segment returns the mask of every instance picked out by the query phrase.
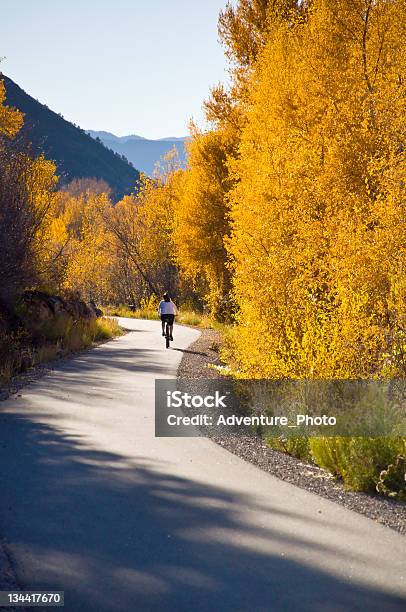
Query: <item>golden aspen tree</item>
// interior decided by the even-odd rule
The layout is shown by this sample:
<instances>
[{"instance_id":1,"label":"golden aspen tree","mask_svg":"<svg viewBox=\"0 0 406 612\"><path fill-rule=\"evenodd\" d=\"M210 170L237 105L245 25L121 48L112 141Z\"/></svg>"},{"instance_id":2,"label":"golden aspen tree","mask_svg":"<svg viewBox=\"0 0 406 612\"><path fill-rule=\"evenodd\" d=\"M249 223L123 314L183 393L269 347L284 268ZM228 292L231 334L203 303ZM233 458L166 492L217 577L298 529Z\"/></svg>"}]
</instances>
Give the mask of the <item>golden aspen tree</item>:
<instances>
[{"instance_id":1,"label":"golden aspen tree","mask_svg":"<svg viewBox=\"0 0 406 612\"><path fill-rule=\"evenodd\" d=\"M35 234L34 243L35 263L38 274L38 282L43 287L53 292L57 287L57 269L55 255L49 241L51 229L55 215L56 189L58 178L55 173L56 167L54 163L46 159L42 155L34 159L27 158L27 188L30 195L31 204L34 210L35 218Z\"/></svg>"},{"instance_id":2,"label":"golden aspen tree","mask_svg":"<svg viewBox=\"0 0 406 612\"><path fill-rule=\"evenodd\" d=\"M217 318L231 318L233 310L233 302L230 295L230 274L225 243L230 231L227 198L227 194L233 182L229 174L228 160L236 157L242 129L245 121L249 76L266 41L269 29L274 21L290 20L295 13L304 10L304 3L299 3L294 0L240 0L236 6L229 3L219 17L219 35L230 63L231 82L229 88L219 85L212 88L209 98L204 104L205 113L212 129L207 132L202 132L192 125L190 141L188 145L188 165L184 175L179 204L175 210L174 237L177 261L183 272L190 276L203 294L212 315Z\"/></svg>"},{"instance_id":3,"label":"golden aspen tree","mask_svg":"<svg viewBox=\"0 0 406 612\"><path fill-rule=\"evenodd\" d=\"M227 256L223 239L228 233L228 222L225 195L229 187L229 178L226 163L227 152L229 147L219 131L200 133L194 131L192 140L188 145L189 160L187 169L182 178L180 196L174 212L173 238L175 245L175 258L183 273L197 283L202 279L207 283L206 298L212 314L218 318L223 318L228 305L225 300L230 288L229 272L226 266Z\"/></svg>"},{"instance_id":4,"label":"golden aspen tree","mask_svg":"<svg viewBox=\"0 0 406 612\"><path fill-rule=\"evenodd\" d=\"M400 0L391 2L363 0L314 0L306 19L276 22L269 28L268 39L252 75L249 106L237 158L229 163L236 183L229 196L233 230L227 245L234 262L234 288L240 311L235 357L242 372L252 376L291 377L347 377L377 375L385 367L396 371L392 349L395 341L399 344L400 326L394 332L404 290L398 278L404 268L403 219L401 204L404 131L404 52L405 4Z\"/></svg>"},{"instance_id":5,"label":"golden aspen tree","mask_svg":"<svg viewBox=\"0 0 406 612\"><path fill-rule=\"evenodd\" d=\"M79 293L85 300L107 301L110 296L109 288L111 257L108 232L105 226L104 217L112 206L106 193L94 194L88 192L78 198L70 198L70 205L64 211L70 215L70 220L76 217L76 223L70 226L71 238L67 245L67 262L63 287L65 291ZM66 226L69 232L69 215ZM79 219L76 215L78 210L80 214Z\"/></svg>"}]
</instances>

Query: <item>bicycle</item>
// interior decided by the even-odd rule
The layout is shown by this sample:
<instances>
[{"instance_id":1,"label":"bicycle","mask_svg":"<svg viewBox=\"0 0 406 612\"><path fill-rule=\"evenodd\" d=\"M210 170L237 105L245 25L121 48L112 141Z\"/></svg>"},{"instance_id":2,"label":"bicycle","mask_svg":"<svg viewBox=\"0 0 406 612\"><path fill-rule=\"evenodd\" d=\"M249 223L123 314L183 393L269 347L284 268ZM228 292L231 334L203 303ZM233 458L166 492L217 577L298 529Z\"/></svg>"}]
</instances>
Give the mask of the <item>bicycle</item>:
<instances>
[{"instance_id":1,"label":"bicycle","mask_svg":"<svg viewBox=\"0 0 406 612\"><path fill-rule=\"evenodd\" d=\"M170 349L170 343L171 339L170 332L170 325L168 321L166 321L165 324L165 341L167 350L169 347Z\"/></svg>"}]
</instances>

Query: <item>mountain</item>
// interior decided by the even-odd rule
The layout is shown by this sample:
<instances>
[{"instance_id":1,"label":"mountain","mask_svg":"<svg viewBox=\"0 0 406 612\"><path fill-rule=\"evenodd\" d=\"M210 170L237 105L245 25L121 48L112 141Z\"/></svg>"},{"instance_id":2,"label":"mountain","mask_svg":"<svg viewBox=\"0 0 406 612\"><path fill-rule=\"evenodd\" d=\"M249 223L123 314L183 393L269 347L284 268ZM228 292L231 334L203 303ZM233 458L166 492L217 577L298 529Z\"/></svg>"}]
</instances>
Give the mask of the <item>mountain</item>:
<instances>
[{"instance_id":1,"label":"mountain","mask_svg":"<svg viewBox=\"0 0 406 612\"><path fill-rule=\"evenodd\" d=\"M30 96L8 77L0 73L0 77L4 82L6 89L6 103L17 108L25 114L24 126L21 132L22 136L31 142L34 152L43 152L47 158L56 161L61 186L76 178L93 178L102 179L110 185L115 199L120 199L123 195L132 192L140 173L125 159L108 149L85 132Z\"/></svg>"},{"instance_id":2,"label":"mountain","mask_svg":"<svg viewBox=\"0 0 406 612\"><path fill-rule=\"evenodd\" d=\"M117 136L109 132L89 130L88 134L94 138L102 141L104 145L119 154L123 155L139 169L148 175L152 175L156 163L175 146L177 150L180 162L183 166L186 162L186 155L184 145L187 137L169 137L156 140L150 140L137 135Z\"/></svg>"},{"instance_id":3,"label":"mountain","mask_svg":"<svg viewBox=\"0 0 406 612\"><path fill-rule=\"evenodd\" d=\"M91 135L93 138L97 139L119 142L125 142L128 140L146 140L142 137L137 135L117 136L109 132L103 131L98 131L88 130L87 133Z\"/></svg>"}]
</instances>

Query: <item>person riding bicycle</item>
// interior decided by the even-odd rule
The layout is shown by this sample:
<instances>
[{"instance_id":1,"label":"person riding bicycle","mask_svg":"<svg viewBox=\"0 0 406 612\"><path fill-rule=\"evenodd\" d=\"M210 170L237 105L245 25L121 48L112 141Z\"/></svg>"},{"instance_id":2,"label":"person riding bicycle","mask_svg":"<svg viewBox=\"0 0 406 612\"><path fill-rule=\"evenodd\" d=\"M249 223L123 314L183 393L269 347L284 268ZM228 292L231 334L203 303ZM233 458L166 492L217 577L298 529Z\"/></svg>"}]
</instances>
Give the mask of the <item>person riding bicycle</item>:
<instances>
[{"instance_id":1,"label":"person riding bicycle","mask_svg":"<svg viewBox=\"0 0 406 612\"><path fill-rule=\"evenodd\" d=\"M158 312L160 316L162 323L162 336L165 336L165 324L167 321L169 328L170 340L173 341L173 327L175 315L179 314L177 308L170 296L166 291L163 296L163 300L159 303Z\"/></svg>"}]
</instances>

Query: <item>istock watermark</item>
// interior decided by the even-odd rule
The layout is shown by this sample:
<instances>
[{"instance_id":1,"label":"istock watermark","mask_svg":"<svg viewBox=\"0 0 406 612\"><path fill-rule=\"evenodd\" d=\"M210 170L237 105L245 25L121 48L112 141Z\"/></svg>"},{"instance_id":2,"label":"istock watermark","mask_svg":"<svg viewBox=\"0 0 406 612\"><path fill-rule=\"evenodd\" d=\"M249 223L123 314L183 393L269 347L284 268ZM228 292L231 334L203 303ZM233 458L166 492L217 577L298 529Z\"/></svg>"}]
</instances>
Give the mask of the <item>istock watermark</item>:
<instances>
[{"instance_id":1,"label":"istock watermark","mask_svg":"<svg viewBox=\"0 0 406 612\"><path fill-rule=\"evenodd\" d=\"M180 391L171 391L167 390L167 407L169 408L173 407L178 408L183 406L199 408L203 406L209 408L226 408L227 406L225 402L226 395L220 395L219 391L215 391L214 395L193 395L189 393Z\"/></svg>"},{"instance_id":2,"label":"istock watermark","mask_svg":"<svg viewBox=\"0 0 406 612\"><path fill-rule=\"evenodd\" d=\"M397 436L406 435L406 383L398 381L299 381L217 380L165 380L156 380L155 415L155 433L157 437L177 437L210 435L217 432L222 435L260 434L264 436Z\"/></svg>"}]
</instances>

